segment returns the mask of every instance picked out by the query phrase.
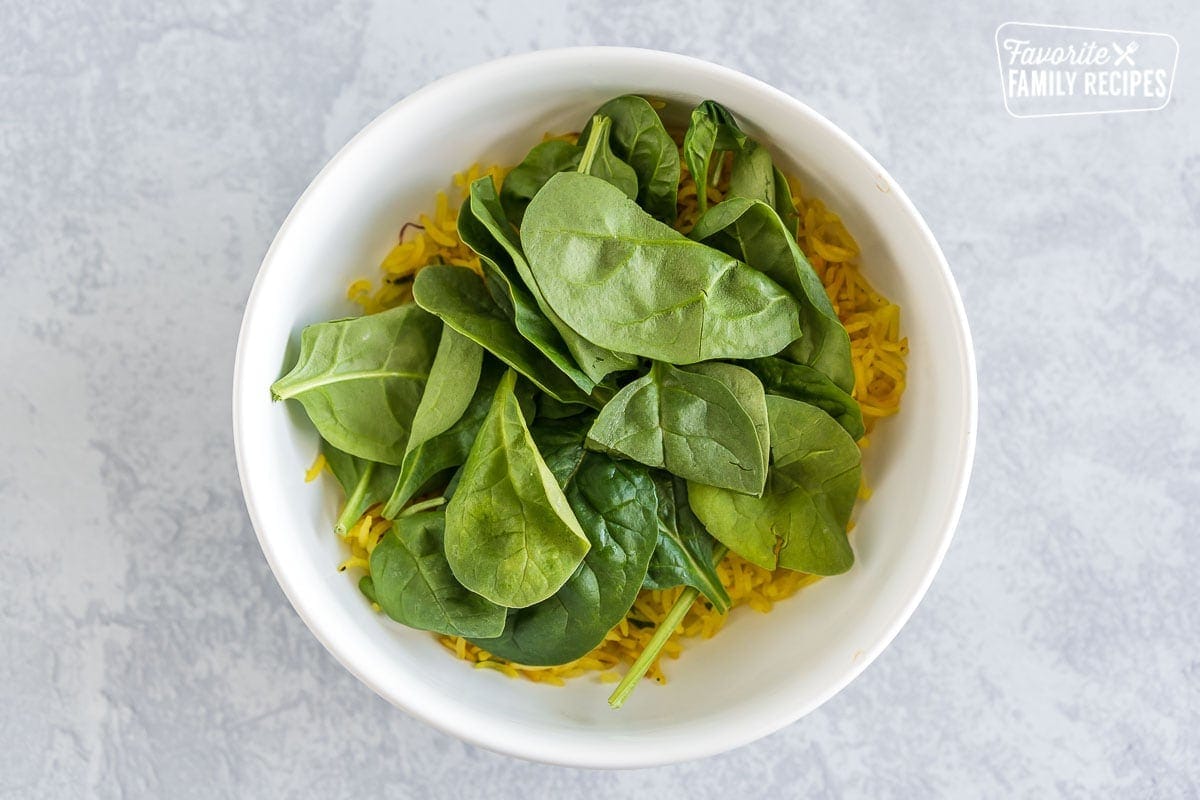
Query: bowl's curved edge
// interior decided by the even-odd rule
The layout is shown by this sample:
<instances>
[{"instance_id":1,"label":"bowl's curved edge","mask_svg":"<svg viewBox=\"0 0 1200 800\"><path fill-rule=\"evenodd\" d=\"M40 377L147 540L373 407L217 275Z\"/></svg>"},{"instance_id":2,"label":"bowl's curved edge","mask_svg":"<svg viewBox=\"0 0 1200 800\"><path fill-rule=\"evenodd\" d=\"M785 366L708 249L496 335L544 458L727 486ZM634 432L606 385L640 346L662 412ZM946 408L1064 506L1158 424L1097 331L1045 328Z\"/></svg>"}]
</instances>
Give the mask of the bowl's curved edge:
<instances>
[{"instance_id":1,"label":"bowl's curved edge","mask_svg":"<svg viewBox=\"0 0 1200 800\"><path fill-rule=\"evenodd\" d=\"M383 698L436 729L470 743L506 755L562 766L609 769L658 766L711 756L749 744L794 723L829 700L859 676L897 636L927 592L949 548L965 502L976 449L978 410L978 387L974 352L965 308L944 255L930 228L902 189L874 157L836 125L799 100L750 75L694 57L642 48L593 46L557 48L521 54L479 64L435 80L386 109L347 142L321 170L297 200L267 250L246 302L235 355L232 397L232 425L240 483L251 524L274 575L294 609L323 646L344 667ZM917 590L895 615L887 633L848 670L844 678L802 707L790 709L756 726L745 726L734 735L708 736L699 741L675 739L661 742L652 751L635 741L611 741L602 755L597 751L568 755L555 749L555 738L536 735L514 736L511 731L490 735L481 728L455 724L438 715L428 703L403 702L385 691L343 653L334 637L314 624L301 595L281 571L271 543L265 537L245 465L240 403L244 393L243 371L246 336L272 256L302 208L352 148L391 115L452 83L469 81L485 71L542 62L543 68L562 58L669 61L747 84L789 105L829 131L877 171L916 224L927 246L936 254L941 277L954 309L961 369L967 377L965 435L958 453L959 483L952 504L945 510L942 541Z\"/></svg>"}]
</instances>

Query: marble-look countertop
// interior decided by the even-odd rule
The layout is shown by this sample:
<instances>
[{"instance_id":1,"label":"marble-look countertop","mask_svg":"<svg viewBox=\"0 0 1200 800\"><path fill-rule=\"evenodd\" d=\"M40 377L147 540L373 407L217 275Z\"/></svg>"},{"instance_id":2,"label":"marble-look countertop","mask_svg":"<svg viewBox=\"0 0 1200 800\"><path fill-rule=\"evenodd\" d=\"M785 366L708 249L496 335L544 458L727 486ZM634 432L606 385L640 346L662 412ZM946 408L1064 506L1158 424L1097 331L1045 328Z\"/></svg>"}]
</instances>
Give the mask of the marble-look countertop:
<instances>
[{"instance_id":1,"label":"marble-look countertop","mask_svg":"<svg viewBox=\"0 0 1200 800\"><path fill-rule=\"evenodd\" d=\"M0 12L0 581L0 797L532 797L1065 796L1182 797L1200 794L1200 112L1200 6L1183 1L902 5L864 0L807 8L783 2L595 3L184 2L168 4L69 0L7 3ZM928 596L893 645L851 686L806 719L758 743L706 761L644 771L596 773L524 763L467 746L403 715L354 679L325 652L287 603L258 548L239 493L228 404L235 343L244 302L260 259L291 205L326 160L374 115L435 77L495 57L542 47L595 43L639 45L681 51L737 67L805 100L866 145L906 189L941 241L962 290L977 348L981 395L978 461L958 535ZM1002 107L992 32L1012 19L1173 32L1182 47L1174 100L1159 113L1039 120L1012 119Z\"/></svg>"}]
</instances>

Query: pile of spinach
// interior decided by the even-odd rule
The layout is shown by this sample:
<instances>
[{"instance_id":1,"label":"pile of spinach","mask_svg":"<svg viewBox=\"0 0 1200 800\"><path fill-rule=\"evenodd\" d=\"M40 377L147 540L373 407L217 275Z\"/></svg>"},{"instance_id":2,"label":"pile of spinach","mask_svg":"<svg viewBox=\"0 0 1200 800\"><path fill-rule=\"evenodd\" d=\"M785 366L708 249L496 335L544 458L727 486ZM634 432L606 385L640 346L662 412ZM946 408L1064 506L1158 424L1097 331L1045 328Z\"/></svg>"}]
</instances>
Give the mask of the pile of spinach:
<instances>
[{"instance_id":1,"label":"pile of spinach","mask_svg":"<svg viewBox=\"0 0 1200 800\"><path fill-rule=\"evenodd\" d=\"M552 140L534 147L498 189L489 176L472 183L457 219L461 239L479 255L483 271L433 263L416 274L413 303L374 315L305 327L296 366L271 387L274 398L299 401L322 437L325 456L347 499L335 526L342 534L370 507L395 523L373 549L362 589L388 616L410 627L465 637L498 656L526 665L560 665L588 653L627 615L640 589L685 586L680 601L609 702L619 707L697 597L723 613L731 603L716 566L729 550L758 565L832 576L854 563L846 532L860 479L858 439L863 433L847 337L814 271L797 245L798 218L785 179L766 149L743 132L729 111L711 100L697 106L683 141L682 160L699 185L700 218L688 237L674 229L682 156L653 106L641 97L622 96L603 104L584 126L577 144ZM731 160L729 196L709 208L706 188L719 181L726 157Z\"/></svg>"}]
</instances>

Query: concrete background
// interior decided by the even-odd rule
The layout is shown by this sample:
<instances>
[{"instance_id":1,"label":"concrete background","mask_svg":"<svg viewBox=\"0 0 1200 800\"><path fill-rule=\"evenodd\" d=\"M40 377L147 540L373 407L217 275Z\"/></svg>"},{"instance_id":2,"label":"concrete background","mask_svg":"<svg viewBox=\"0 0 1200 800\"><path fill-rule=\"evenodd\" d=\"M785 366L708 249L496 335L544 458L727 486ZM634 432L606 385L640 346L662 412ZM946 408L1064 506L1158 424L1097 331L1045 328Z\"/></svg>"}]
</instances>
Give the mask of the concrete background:
<instances>
[{"instance_id":1,"label":"concrete background","mask_svg":"<svg viewBox=\"0 0 1200 800\"><path fill-rule=\"evenodd\" d=\"M911 7L869 0L806 8L778 2L588 3L183 2L167 5L79 1L4 3L0 17L0 448L0 797L440 797L482 792L491 797L960 796L1180 797L1200 794L1200 533L1200 363L1200 110L1200 9L1194 2L945 4ZM678 50L739 68L805 100L865 144L905 188L939 237L961 286L977 345L982 401L976 473L958 536L928 597L892 647L853 685L807 719L759 743L701 763L606 775L528 764L471 748L409 719L364 688L326 654L288 605L263 560L243 509L233 457L228 398L240 313L261 256L293 202L327 159L370 118L431 79L490 58L537 48L597 42ZM1013 120L1001 104L992 31L1006 19L1173 32L1182 45L1174 100L1160 113L1050 120Z\"/></svg>"}]
</instances>

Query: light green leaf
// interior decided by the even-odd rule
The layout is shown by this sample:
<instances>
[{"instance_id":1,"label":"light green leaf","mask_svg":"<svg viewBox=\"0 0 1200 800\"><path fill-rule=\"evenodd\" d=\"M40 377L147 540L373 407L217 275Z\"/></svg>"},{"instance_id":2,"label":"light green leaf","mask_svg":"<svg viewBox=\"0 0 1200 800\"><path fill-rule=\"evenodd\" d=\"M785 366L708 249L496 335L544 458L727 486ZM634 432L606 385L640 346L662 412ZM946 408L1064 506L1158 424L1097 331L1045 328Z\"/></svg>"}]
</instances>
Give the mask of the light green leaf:
<instances>
[{"instance_id":1,"label":"light green leaf","mask_svg":"<svg viewBox=\"0 0 1200 800\"><path fill-rule=\"evenodd\" d=\"M510 370L500 382L490 411L469 454L457 488L446 509L446 556L455 575L467 588L505 607L523 608L550 597L567 581L591 546L562 491L533 442L514 391L516 375Z\"/></svg>"},{"instance_id":2,"label":"light green leaf","mask_svg":"<svg viewBox=\"0 0 1200 800\"><path fill-rule=\"evenodd\" d=\"M343 451L367 460L399 465L403 459L415 413L432 364L440 330L436 319L410 303L375 315L310 325L302 331L299 359L293 369L270 388L275 399L295 399L302 404L321 437Z\"/></svg>"}]
</instances>

